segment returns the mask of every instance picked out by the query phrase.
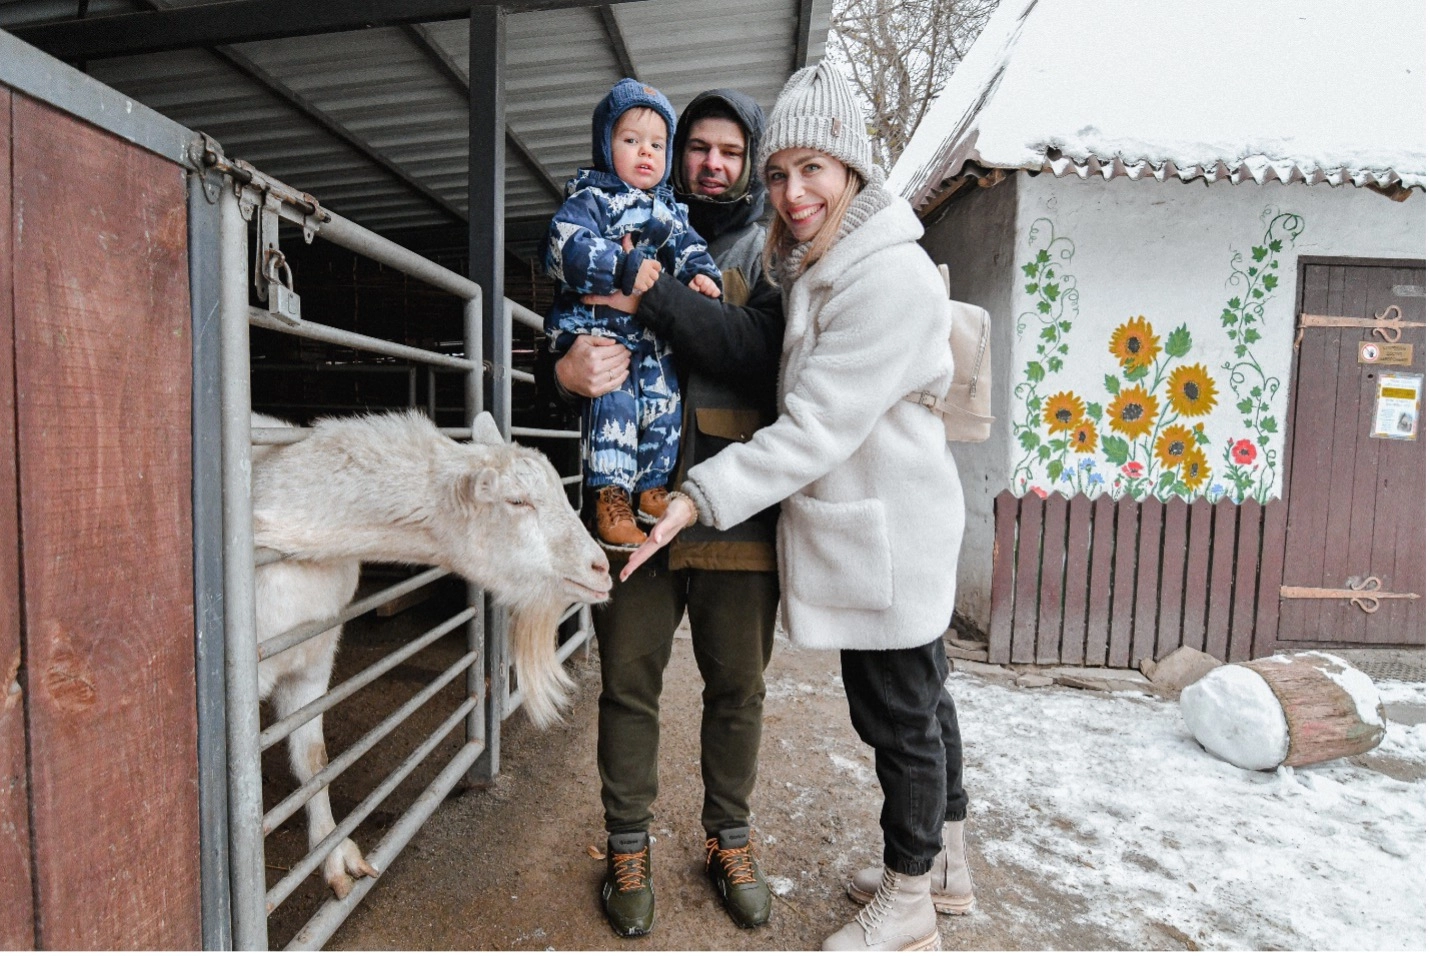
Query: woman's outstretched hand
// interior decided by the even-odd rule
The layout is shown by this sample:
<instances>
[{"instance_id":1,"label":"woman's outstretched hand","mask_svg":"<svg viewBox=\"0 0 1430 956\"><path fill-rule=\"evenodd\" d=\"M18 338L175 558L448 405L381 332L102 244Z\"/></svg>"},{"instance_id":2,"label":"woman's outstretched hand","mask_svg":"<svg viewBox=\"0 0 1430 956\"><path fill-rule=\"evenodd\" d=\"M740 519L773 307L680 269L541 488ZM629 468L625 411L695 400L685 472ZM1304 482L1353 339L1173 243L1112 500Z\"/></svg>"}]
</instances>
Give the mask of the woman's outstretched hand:
<instances>
[{"instance_id":1,"label":"woman's outstretched hand","mask_svg":"<svg viewBox=\"0 0 1430 956\"><path fill-rule=\"evenodd\" d=\"M622 583L652 556L677 536L679 532L691 524L695 515L693 506L689 500L679 497L672 497L665 515L650 531L646 542L636 549L629 558L620 574Z\"/></svg>"}]
</instances>

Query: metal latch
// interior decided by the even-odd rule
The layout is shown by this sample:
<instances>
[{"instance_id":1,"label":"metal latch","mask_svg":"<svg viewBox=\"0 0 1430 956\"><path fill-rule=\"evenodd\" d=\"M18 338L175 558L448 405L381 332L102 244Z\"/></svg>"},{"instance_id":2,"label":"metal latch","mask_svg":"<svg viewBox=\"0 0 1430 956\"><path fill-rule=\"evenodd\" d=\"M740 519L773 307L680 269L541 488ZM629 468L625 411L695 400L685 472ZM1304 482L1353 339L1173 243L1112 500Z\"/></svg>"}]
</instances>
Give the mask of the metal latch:
<instances>
[{"instance_id":1,"label":"metal latch","mask_svg":"<svg viewBox=\"0 0 1430 956\"><path fill-rule=\"evenodd\" d=\"M255 283L258 298L266 303L268 311L288 323L295 325L301 321L301 300L293 288L292 270L278 244L280 198L270 191L264 193L262 205L258 212L258 238Z\"/></svg>"}]
</instances>

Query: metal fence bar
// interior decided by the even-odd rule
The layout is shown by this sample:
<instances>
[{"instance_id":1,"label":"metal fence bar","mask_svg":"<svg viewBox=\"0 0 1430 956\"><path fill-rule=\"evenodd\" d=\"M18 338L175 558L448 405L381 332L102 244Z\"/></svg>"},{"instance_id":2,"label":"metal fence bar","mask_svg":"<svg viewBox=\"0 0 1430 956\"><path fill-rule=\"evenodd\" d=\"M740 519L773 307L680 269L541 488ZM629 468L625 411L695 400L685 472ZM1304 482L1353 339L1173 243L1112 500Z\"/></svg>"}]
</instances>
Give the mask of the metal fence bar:
<instances>
[{"instance_id":1,"label":"metal fence bar","mask_svg":"<svg viewBox=\"0 0 1430 956\"><path fill-rule=\"evenodd\" d=\"M258 746L260 727L258 682L252 635L256 634L249 429L250 410L247 229L235 194L226 188L220 194L221 375L223 471L224 626L226 641L228 761L229 765L230 866L232 893L233 947L242 950L268 949L263 837L260 752Z\"/></svg>"},{"instance_id":2,"label":"metal fence bar","mask_svg":"<svg viewBox=\"0 0 1430 956\"><path fill-rule=\"evenodd\" d=\"M366 858L383 873L401 851L483 753L485 744L480 740L472 740L465 745L403 815L391 827L388 834ZM358 881L345 899L328 901L285 948L289 950L317 950L324 944L376 883L374 879L366 878ZM469 717L472 710L481 710L470 698L465 706Z\"/></svg>"},{"instance_id":3,"label":"metal fence bar","mask_svg":"<svg viewBox=\"0 0 1430 956\"><path fill-rule=\"evenodd\" d=\"M468 715L465 732L469 742L481 740L488 746L500 746L501 723L488 720L486 671L487 643L485 593L477 586L469 582L467 589L468 604L477 612L468 624L467 635L468 652L478 655L468 671L467 684L468 695L478 703ZM463 308L463 333L466 354L474 363L474 369L467 374L464 384L465 418L470 423L484 408L484 359L482 302L470 299ZM479 752L462 771L469 774L469 782L475 782L480 775L471 773Z\"/></svg>"},{"instance_id":4,"label":"metal fence bar","mask_svg":"<svg viewBox=\"0 0 1430 956\"><path fill-rule=\"evenodd\" d=\"M481 301L484 293L479 284L361 226L325 209L328 220L319 224L316 232L324 238L348 250L362 254L424 283L464 299Z\"/></svg>"},{"instance_id":5,"label":"metal fence bar","mask_svg":"<svg viewBox=\"0 0 1430 956\"><path fill-rule=\"evenodd\" d=\"M581 439L581 433L576 430L568 430L512 426L511 431L512 437L533 437L559 439Z\"/></svg>"},{"instance_id":6,"label":"metal fence bar","mask_svg":"<svg viewBox=\"0 0 1430 956\"><path fill-rule=\"evenodd\" d=\"M351 604L336 616L320 621L304 624L264 641L258 645L258 660L263 661L371 610L390 600L404 595L424 585L440 579L450 573L440 568L433 568Z\"/></svg>"},{"instance_id":7,"label":"metal fence bar","mask_svg":"<svg viewBox=\"0 0 1430 956\"><path fill-rule=\"evenodd\" d=\"M189 173L188 205L190 237L189 275L192 323L192 481L198 777L200 886L203 949L212 950L233 949L228 836L228 765L226 745L226 677L223 608L222 401L221 332L218 316L221 303L221 210L208 200L200 174Z\"/></svg>"},{"instance_id":8,"label":"metal fence bar","mask_svg":"<svg viewBox=\"0 0 1430 956\"><path fill-rule=\"evenodd\" d=\"M398 358L466 371L472 371L473 362L469 359L398 344L385 340L304 320L281 317L261 309L254 308L249 311L250 322L256 326L302 338L359 349Z\"/></svg>"},{"instance_id":9,"label":"metal fence bar","mask_svg":"<svg viewBox=\"0 0 1430 956\"><path fill-rule=\"evenodd\" d=\"M395 651L387 655L303 707L265 728L260 736L260 749L265 751L316 716L325 713L338 703L370 684L375 679L400 664L465 622L474 611L468 608Z\"/></svg>"},{"instance_id":10,"label":"metal fence bar","mask_svg":"<svg viewBox=\"0 0 1430 956\"><path fill-rule=\"evenodd\" d=\"M263 821L265 835L270 834L302 806L312 796L328 784L359 759L373 746L388 735L408 717L450 683L470 661L465 655L442 675L432 681L405 704L373 728L321 771L268 812Z\"/></svg>"},{"instance_id":11,"label":"metal fence bar","mask_svg":"<svg viewBox=\"0 0 1430 956\"><path fill-rule=\"evenodd\" d=\"M291 869L267 894L266 900L269 911L280 905L305 878L313 873L331 851L354 831L416 768L436 747L446 735L460 723L475 702L468 698L391 773L321 842ZM452 668L453 677L468 664L465 657L460 662L461 666ZM366 876L363 880L374 879Z\"/></svg>"},{"instance_id":12,"label":"metal fence bar","mask_svg":"<svg viewBox=\"0 0 1430 956\"><path fill-rule=\"evenodd\" d=\"M541 315L509 299L504 299L509 320L514 320L538 332L544 332L544 320Z\"/></svg>"}]
</instances>

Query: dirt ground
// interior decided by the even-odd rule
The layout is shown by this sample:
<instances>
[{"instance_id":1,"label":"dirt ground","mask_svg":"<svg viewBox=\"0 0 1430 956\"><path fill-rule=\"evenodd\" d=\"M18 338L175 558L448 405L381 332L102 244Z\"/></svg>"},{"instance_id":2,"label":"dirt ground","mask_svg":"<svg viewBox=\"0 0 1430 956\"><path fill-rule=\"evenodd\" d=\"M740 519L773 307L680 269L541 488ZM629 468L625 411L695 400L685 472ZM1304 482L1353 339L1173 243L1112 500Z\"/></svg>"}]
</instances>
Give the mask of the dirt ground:
<instances>
[{"instance_id":1,"label":"dirt ground","mask_svg":"<svg viewBox=\"0 0 1430 956\"><path fill-rule=\"evenodd\" d=\"M591 855L605 845L595 761L598 646L567 664L580 685L569 719L556 729L539 732L519 713L504 725L501 776L487 789L458 790L444 802L327 945L332 950L811 950L858 911L843 891L849 872L878 861L881 842L878 826L879 792L870 753L850 728L836 653L809 652L779 641L767 674L766 724L759 782L752 799L762 864L778 895L771 922L755 931L738 928L725 915L704 877L698 744L700 681L684 627L667 673L662 708L663 732L653 858L657 913L654 931L642 939L621 939L609 931L597 898L605 864ZM979 904L969 916L940 916L946 950L1116 949L1115 939L1075 920L1081 901L1058 894L1022 873L986 868L978 850L979 835L997 836L998 820L977 817L978 759L971 755L965 776L974 800L968 835ZM350 625L339 660L340 680L452 612L440 600L401 614L397 629L362 619ZM396 738L353 767L334 787L335 812L341 818L395 762L394 753L417 742L421 713ZM326 897L326 887L311 876L270 919L270 944L281 949ZM382 695L405 700L458 654L455 640L445 660L428 651L395 669ZM329 722L330 751L336 754L373 722L373 702L358 695ZM436 767L406 783L355 835L368 848L434 773ZM301 812L269 839L270 882L283 875L282 861L301 857L304 834ZM264 756L270 803L291 787L280 746ZM1185 941L1168 933L1165 949L1185 949ZM437 707L424 726L433 726L450 708Z\"/></svg>"}]
</instances>

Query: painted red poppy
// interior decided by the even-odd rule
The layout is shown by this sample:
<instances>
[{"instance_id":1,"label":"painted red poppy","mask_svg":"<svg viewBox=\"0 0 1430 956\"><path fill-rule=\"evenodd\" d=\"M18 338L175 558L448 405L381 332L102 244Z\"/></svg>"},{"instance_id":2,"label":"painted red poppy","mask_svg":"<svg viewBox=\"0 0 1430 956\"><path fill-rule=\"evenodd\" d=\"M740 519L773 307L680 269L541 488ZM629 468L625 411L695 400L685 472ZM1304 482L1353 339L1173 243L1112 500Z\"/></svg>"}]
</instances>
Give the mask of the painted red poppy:
<instances>
[{"instance_id":1,"label":"painted red poppy","mask_svg":"<svg viewBox=\"0 0 1430 956\"><path fill-rule=\"evenodd\" d=\"M1049 493L1048 491L1038 486L1034 485L1030 490L1042 499L1046 499Z\"/></svg>"},{"instance_id":2,"label":"painted red poppy","mask_svg":"<svg viewBox=\"0 0 1430 956\"><path fill-rule=\"evenodd\" d=\"M1257 450L1255 446L1250 440L1243 439L1236 442L1232 449L1232 458L1237 465L1248 465L1254 462L1257 456Z\"/></svg>"},{"instance_id":3,"label":"painted red poppy","mask_svg":"<svg viewBox=\"0 0 1430 956\"><path fill-rule=\"evenodd\" d=\"M1133 461L1125 464L1121 469L1122 474L1133 479L1142 477L1144 473L1144 467L1141 463Z\"/></svg>"}]
</instances>

